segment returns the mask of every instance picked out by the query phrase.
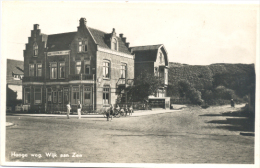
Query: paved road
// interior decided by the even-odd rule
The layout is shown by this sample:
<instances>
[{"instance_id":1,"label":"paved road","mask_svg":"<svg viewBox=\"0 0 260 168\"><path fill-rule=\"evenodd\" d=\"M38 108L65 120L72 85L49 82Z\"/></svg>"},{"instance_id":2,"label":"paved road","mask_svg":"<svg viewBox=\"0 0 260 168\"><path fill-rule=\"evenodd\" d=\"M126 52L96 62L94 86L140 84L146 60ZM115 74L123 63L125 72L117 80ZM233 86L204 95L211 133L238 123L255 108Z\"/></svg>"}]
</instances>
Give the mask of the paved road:
<instances>
[{"instance_id":1,"label":"paved road","mask_svg":"<svg viewBox=\"0 0 260 168\"><path fill-rule=\"evenodd\" d=\"M254 136L242 136L238 134L242 131L250 131L251 127L248 126L248 119L241 117L227 117L219 115L223 112L234 111L239 108L232 109L228 106L222 106L220 107L213 107L206 109L202 109L198 107L190 107L180 111L173 111L165 113L134 117L116 118L111 121L107 122L105 118L83 118L80 120L73 118L68 120L63 116L54 117L24 116L7 116L7 122L15 123L15 126L7 127L6 156L7 160L16 161L66 162L100 162L105 163L109 162L114 163L252 163L254 162ZM24 158L11 156L11 152L26 154L38 153L43 156L39 158L29 156ZM58 157L46 157L46 152L51 152L56 153ZM72 157L74 152L83 157ZM62 154L69 154L69 157L60 157Z\"/></svg>"}]
</instances>

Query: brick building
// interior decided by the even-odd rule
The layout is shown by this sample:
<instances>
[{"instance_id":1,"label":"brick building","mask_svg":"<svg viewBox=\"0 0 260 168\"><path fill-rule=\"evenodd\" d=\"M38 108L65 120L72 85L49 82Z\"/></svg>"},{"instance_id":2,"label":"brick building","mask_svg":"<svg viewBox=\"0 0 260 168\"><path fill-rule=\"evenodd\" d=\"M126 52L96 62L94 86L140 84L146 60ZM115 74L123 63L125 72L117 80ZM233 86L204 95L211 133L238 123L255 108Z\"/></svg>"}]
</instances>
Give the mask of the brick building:
<instances>
[{"instance_id":1,"label":"brick building","mask_svg":"<svg viewBox=\"0 0 260 168\"><path fill-rule=\"evenodd\" d=\"M111 33L106 33L102 31L88 27L85 18L81 18L77 31L73 32L49 35L43 34L39 28L39 24L35 24L27 43L24 52L24 67L23 90L23 103L30 106L32 110L42 109L47 110L53 109L58 110L64 110L66 104L69 100L72 105L76 105L79 100L83 105L83 110L98 109L108 106L109 103L114 104L119 95L124 96L122 90L132 84L134 77L134 54L130 53L129 43L126 42L126 38L121 33L118 37L114 28Z\"/></svg>"}]
</instances>

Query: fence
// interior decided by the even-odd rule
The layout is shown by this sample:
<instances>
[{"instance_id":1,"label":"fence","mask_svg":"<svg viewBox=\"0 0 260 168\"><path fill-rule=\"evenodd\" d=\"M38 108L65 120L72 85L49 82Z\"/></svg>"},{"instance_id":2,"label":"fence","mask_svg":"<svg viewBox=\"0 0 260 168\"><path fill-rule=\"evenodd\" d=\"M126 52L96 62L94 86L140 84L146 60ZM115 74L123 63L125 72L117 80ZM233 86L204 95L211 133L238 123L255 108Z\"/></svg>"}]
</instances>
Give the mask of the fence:
<instances>
[{"instance_id":1,"label":"fence","mask_svg":"<svg viewBox=\"0 0 260 168\"><path fill-rule=\"evenodd\" d=\"M177 98L173 99L172 97L170 100L171 104L190 104L190 101L186 99L184 99L178 98L180 99Z\"/></svg>"}]
</instances>

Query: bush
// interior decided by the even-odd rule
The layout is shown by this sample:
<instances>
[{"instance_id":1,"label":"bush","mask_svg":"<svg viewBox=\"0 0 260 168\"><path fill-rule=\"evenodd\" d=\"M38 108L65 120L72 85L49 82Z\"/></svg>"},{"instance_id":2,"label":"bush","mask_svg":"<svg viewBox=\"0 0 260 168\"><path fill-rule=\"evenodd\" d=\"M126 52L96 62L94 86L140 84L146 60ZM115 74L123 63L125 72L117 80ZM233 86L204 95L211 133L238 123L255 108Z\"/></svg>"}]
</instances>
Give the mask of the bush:
<instances>
[{"instance_id":1,"label":"bush","mask_svg":"<svg viewBox=\"0 0 260 168\"><path fill-rule=\"evenodd\" d=\"M227 87L222 86L218 86L215 90L215 98L227 100L236 99L237 97L234 90L226 88Z\"/></svg>"}]
</instances>

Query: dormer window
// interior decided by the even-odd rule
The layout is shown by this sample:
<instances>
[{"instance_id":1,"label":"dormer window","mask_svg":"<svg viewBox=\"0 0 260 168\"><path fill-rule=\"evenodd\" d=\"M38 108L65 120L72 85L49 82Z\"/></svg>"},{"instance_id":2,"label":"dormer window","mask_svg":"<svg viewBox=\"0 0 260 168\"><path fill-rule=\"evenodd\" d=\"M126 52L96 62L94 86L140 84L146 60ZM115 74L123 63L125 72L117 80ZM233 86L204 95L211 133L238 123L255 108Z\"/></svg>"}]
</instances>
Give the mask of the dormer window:
<instances>
[{"instance_id":1,"label":"dormer window","mask_svg":"<svg viewBox=\"0 0 260 168\"><path fill-rule=\"evenodd\" d=\"M160 53L160 63L162 63L163 62L162 53Z\"/></svg>"},{"instance_id":2,"label":"dormer window","mask_svg":"<svg viewBox=\"0 0 260 168\"><path fill-rule=\"evenodd\" d=\"M116 52L118 48L117 45L117 40L114 38L113 37L111 44L111 48L112 50L116 50Z\"/></svg>"},{"instance_id":3,"label":"dormer window","mask_svg":"<svg viewBox=\"0 0 260 168\"><path fill-rule=\"evenodd\" d=\"M38 47L37 43L34 43L33 48L33 56L38 56Z\"/></svg>"},{"instance_id":4,"label":"dormer window","mask_svg":"<svg viewBox=\"0 0 260 168\"><path fill-rule=\"evenodd\" d=\"M86 52L87 50L87 41L85 40L80 40L78 43L78 48L79 52Z\"/></svg>"}]
</instances>

